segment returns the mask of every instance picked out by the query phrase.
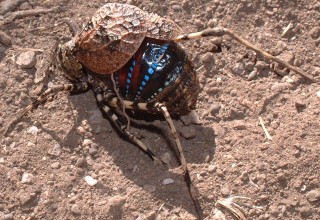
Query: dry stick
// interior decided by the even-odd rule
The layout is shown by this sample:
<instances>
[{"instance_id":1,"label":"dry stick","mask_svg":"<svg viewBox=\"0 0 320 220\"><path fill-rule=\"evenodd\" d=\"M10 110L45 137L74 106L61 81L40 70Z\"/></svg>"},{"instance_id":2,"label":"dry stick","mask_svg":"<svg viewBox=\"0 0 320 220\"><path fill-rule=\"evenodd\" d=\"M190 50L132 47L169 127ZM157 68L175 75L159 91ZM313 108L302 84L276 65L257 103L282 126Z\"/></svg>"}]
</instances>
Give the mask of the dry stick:
<instances>
[{"instance_id":1,"label":"dry stick","mask_svg":"<svg viewBox=\"0 0 320 220\"><path fill-rule=\"evenodd\" d=\"M220 36L227 35L233 38L250 49L261 55L265 58L272 61L276 62L285 67L307 78L313 82L315 82L315 80L313 76L290 64L266 52L258 46L254 45L248 41L234 33L234 32L226 28L218 27L217 28L209 29L199 32L189 34L181 35L173 39L177 42L183 41L184 40L197 39L202 37L215 36L219 37Z\"/></svg>"},{"instance_id":2,"label":"dry stick","mask_svg":"<svg viewBox=\"0 0 320 220\"><path fill-rule=\"evenodd\" d=\"M34 16L42 14L46 14L54 11L58 9L56 8L48 9L36 8L38 9L33 9L20 11L14 12L9 15L10 16L5 17L3 21L1 22L0 23L0 27L4 25L12 22L16 19L22 18L30 16Z\"/></svg>"},{"instance_id":3,"label":"dry stick","mask_svg":"<svg viewBox=\"0 0 320 220\"><path fill-rule=\"evenodd\" d=\"M272 138L268 131L267 130L264 124L263 120L259 115L259 120L262 127L265 133L266 137L270 140L272 140Z\"/></svg>"},{"instance_id":4,"label":"dry stick","mask_svg":"<svg viewBox=\"0 0 320 220\"><path fill-rule=\"evenodd\" d=\"M29 48L24 48L13 45L12 48L14 50L23 51L27 51L40 52L41 53L45 51L43 49Z\"/></svg>"}]
</instances>

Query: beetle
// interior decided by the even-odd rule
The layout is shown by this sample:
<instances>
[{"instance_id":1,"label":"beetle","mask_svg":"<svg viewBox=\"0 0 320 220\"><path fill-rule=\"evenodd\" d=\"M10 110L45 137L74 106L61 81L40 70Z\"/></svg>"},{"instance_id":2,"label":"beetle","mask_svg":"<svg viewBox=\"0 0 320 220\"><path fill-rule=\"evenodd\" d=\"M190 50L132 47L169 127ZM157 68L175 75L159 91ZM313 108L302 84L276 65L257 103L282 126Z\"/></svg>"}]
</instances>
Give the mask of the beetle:
<instances>
[{"instance_id":1,"label":"beetle","mask_svg":"<svg viewBox=\"0 0 320 220\"><path fill-rule=\"evenodd\" d=\"M191 197L195 201L195 197L190 189L192 186L187 165L179 138L170 115L181 115L186 114L195 108L196 103L200 90L197 74L191 61L186 52L177 42L211 36L220 36L227 35L266 58L276 62L312 80L312 76L293 66L271 55L225 28L219 27L189 34L183 34L181 28L171 20L163 18L155 14L146 12L133 5L114 3L107 3L96 11L91 20L81 29L71 22L69 24L74 35L70 41L57 47L55 54L57 63L72 83L63 85L57 85L48 89L39 96L37 100L18 113L17 117L12 120L5 130L5 135L11 126L30 110L36 107L50 96L61 91L84 91L90 88L94 91L98 104L119 131L133 142L153 160L163 162L153 152L131 133L129 128L130 120L128 116L126 122L121 121L114 110L122 109L124 115L127 116L125 110L144 111L150 114L162 113L169 126L179 153L179 157ZM224 202L220 203L241 219L242 211L232 207L232 200L229 200L231 205Z\"/></svg>"}]
</instances>

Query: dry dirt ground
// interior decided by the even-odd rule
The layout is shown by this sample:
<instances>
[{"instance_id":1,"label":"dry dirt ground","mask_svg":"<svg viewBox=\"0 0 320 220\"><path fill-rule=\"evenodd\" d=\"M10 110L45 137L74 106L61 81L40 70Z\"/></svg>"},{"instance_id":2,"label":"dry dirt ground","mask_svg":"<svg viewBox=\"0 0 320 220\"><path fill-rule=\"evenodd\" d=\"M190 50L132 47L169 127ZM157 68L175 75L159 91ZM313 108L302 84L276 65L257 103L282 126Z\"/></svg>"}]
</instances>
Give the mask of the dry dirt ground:
<instances>
[{"instance_id":1,"label":"dry dirt ground","mask_svg":"<svg viewBox=\"0 0 320 220\"><path fill-rule=\"evenodd\" d=\"M204 39L183 43L197 69L202 66L198 71L202 90L199 97L196 110L202 124L190 124L188 118L174 120L179 131L193 182L199 193L199 200L206 219L218 219L223 216L215 207L215 201L233 194L252 198L252 204L262 209L248 209L248 219L320 219L320 132L319 128L320 114L320 82L312 83L293 73L283 77L275 73L274 68L281 70L227 37ZM143 120L137 120L132 128L153 151L170 162L170 167L155 165L132 144L119 135L99 111L92 92L77 95L58 94L23 118L5 138L1 138L0 159L0 216L5 219L196 219L197 215L185 183L179 171L173 143L165 121L161 117L155 118L145 115ZM147 11L171 18L188 33L219 25L229 28L273 54L278 55L316 77L320 77L320 3L316 0L224 0L165 1L131 0L117 2L133 4ZM60 0L25 0L20 6L0 17L0 22L14 11L33 9L38 7L57 10L47 14L19 18L0 27L9 37L10 45L0 44L0 126L4 127L17 112L33 100L32 92L35 88L36 70L40 67L43 55L52 45L56 36L64 43L71 37L69 29L63 22L63 18L72 18L80 25L84 24L99 7L110 1ZM22 68L17 65L19 54L36 49L37 63L29 68ZM66 81L60 71L52 70L48 80L55 85ZM83 179L87 175L99 182L92 187ZM273 140L267 138L259 120L260 116ZM233 219L227 213L225 219Z\"/></svg>"}]
</instances>

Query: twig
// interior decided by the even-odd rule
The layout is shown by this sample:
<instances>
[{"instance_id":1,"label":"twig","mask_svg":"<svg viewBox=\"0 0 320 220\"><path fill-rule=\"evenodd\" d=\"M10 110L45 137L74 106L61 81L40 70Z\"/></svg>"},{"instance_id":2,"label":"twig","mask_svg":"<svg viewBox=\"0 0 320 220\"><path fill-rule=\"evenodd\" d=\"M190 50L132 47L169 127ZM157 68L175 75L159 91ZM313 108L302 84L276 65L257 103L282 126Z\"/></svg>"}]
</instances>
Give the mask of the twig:
<instances>
[{"instance_id":1,"label":"twig","mask_svg":"<svg viewBox=\"0 0 320 220\"><path fill-rule=\"evenodd\" d=\"M281 36L281 37L285 37L287 35L288 31L292 29L293 26L291 22L289 24L284 30Z\"/></svg>"},{"instance_id":2,"label":"twig","mask_svg":"<svg viewBox=\"0 0 320 220\"><path fill-rule=\"evenodd\" d=\"M265 133L266 137L270 140L272 140L272 138L268 131L267 130L261 117L259 115L259 120L262 127Z\"/></svg>"},{"instance_id":3,"label":"twig","mask_svg":"<svg viewBox=\"0 0 320 220\"><path fill-rule=\"evenodd\" d=\"M12 22L16 19L22 18L30 16L34 16L42 14L46 14L54 11L58 9L58 8L54 7L56 8L48 9L38 8L34 9L19 11L14 12L9 15L10 16L5 17L3 21L1 22L0 23L0 27L4 25Z\"/></svg>"},{"instance_id":4,"label":"twig","mask_svg":"<svg viewBox=\"0 0 320 220\"><path fill-rule=\"evenodd\" d=\"M27 51L40 52L44 52L44 50L43 49L29 48L24 48L16 46L12 46L13 51L14 50L23 51Z\"/></svg>"}]
</instances>

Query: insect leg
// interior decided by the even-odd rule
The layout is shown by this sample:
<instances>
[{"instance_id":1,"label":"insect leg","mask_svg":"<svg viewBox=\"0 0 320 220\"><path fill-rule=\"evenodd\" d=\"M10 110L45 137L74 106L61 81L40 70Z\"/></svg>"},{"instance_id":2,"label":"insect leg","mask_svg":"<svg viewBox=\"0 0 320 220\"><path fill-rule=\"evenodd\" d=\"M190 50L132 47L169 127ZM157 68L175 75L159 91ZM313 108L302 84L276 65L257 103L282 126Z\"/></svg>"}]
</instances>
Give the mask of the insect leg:
<instances>
[{"instance_id":1,"label":"insect leg","mask_svg":"<svg viewBox=\"0 0 320 220\"><path fill-rule=\"evenodd\" d=\"M110 93L112 92L107 92L107 94L103 94L105 93L100 88L96 89L95 88L96 98L101 108L106 114L108 118L112 121L118 130L130 140L138 146L140 150L150 157L152 160L157 161L161 161L163 164L162 160L155 156L153 152L145 146L145 144L136 137L127 129L127 125L121 121L118 117L105 101L105 97L113 96L115 95Z\"/></svg>"},{"instance_id":2,"label":"insect leg","mask_svg":"<svg viewBox=\"0 0 320 220\"><path fill-rule=\"evenodd\" d=\"M232 31L226 28L221 27L217 27L217 28L208 29L200 32L198 32L187 34L180 35L175 38L174 41L179 42L187 40L196 39L198 39L204 37L214 36L218 37L222 36L227 35L231 37L248 48L251 49L268 60L271 60L305 77L314 82L315 80L312 75L307 73L296 67L268 53L261 48L251 43L245 39L236 34Z\"/></svg>"},{"instance_id":3,"label":"insect leg","mask_svg":"<svg viewBox=\"0 0 320 220\"><path fill-rule=\"evenodd\" d=\"M154 106L159 109L159 110L164 116L169 126L175 142L178 149L179 159L180 157L180 162L182 166L184 172L188 171L187 170L187 166L186 161L182 148L182 146L175 127L168 111L165 105L161 103L158 103Z\"/></svg>"},{"instance_id":4,"label":"insect leg","mask_svg":"<svg viewBox=\"0 0 320 220\"><path fill-rule=\"evenodd\" d=\"M39 96L38 96L36 100L26 107L19 112L13 120L11 120L5 129L3 135L6 136L10 128L15 124L25 115L30 111L35 108L46 100L48 97L53 95L61 91L77 92L86 91L88 87L88 83L84 82L80 82L78 83L70 84L56 85L48 89Z\"/></svg>"},{"instance_id":5,"label":"insect leg","mask_svg":"<svg viewBox=\"0 0 320 220\"><path fill-rule=\"evenodd\" d=\"M178 150L180 161L184 174L184 178L188 188L189 193L193 201L196 208L197 213L201 220L203 215L199 200L198 199L198 192L194 186L193 186L189 171L187 165L186 161L182 148L181 143L179 138L175 127L168 111L165 105L161 103L156 103L155 106L164 116L170 128Z\"/></svg>"}]
</instances>

